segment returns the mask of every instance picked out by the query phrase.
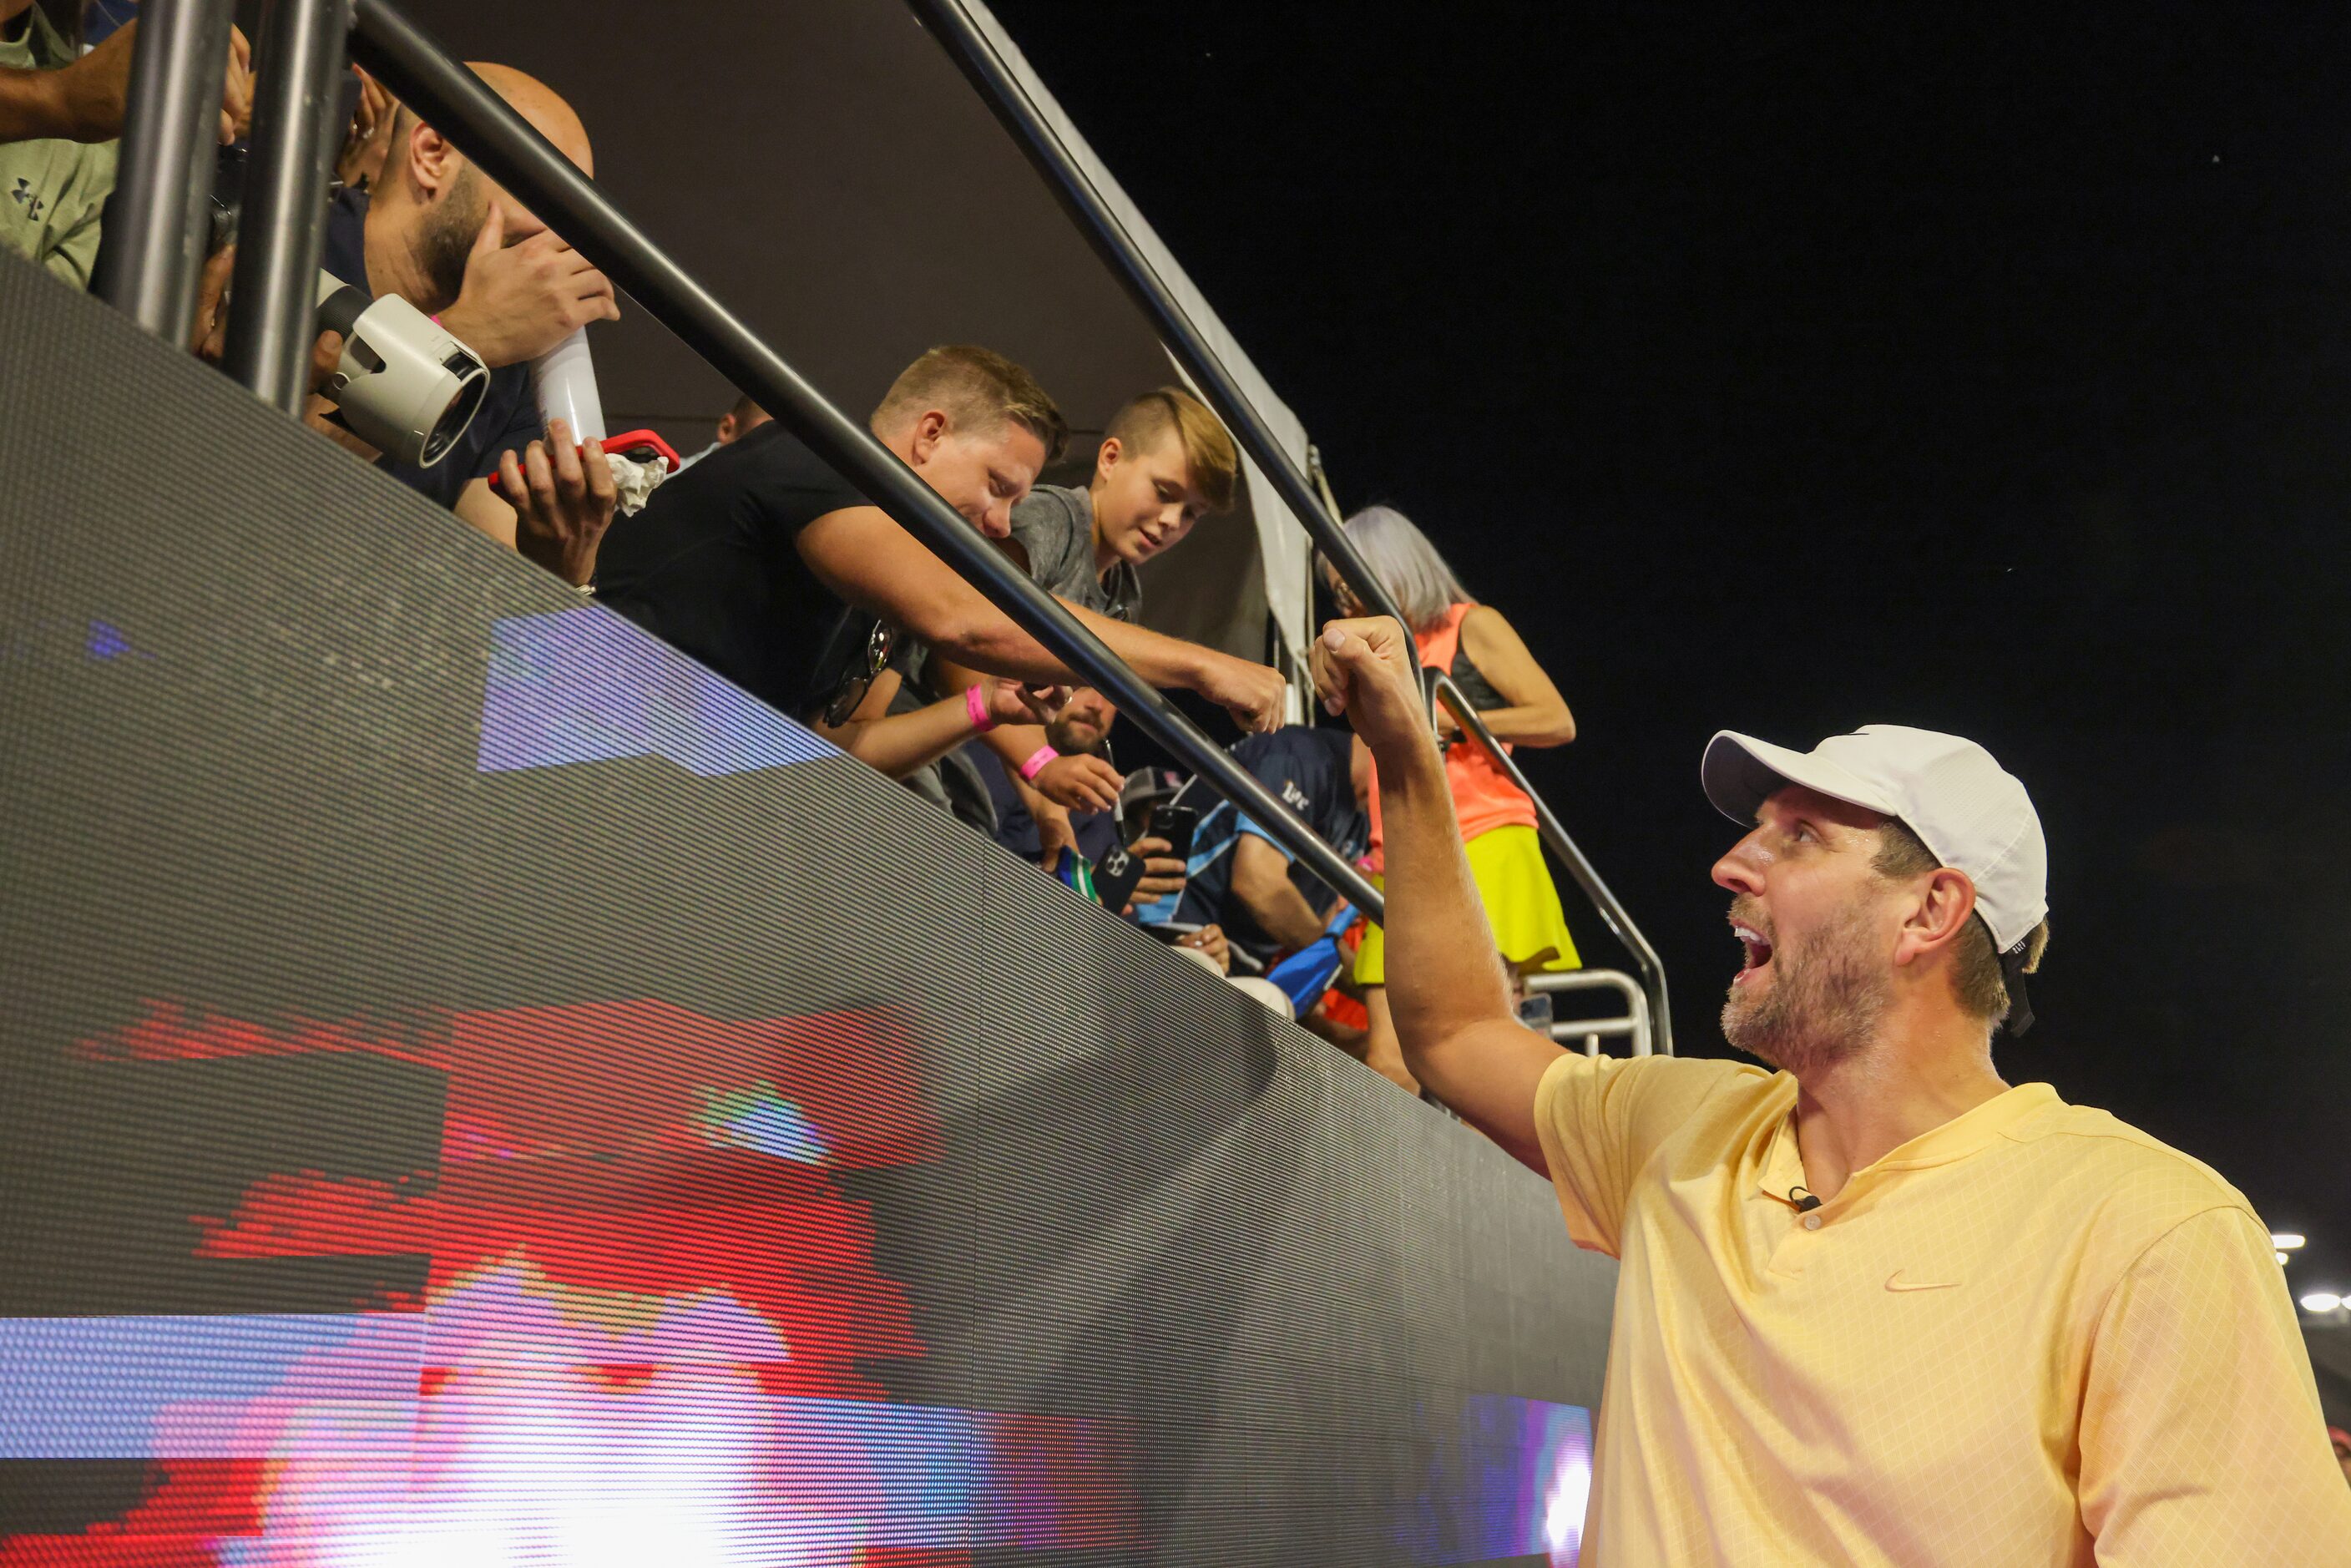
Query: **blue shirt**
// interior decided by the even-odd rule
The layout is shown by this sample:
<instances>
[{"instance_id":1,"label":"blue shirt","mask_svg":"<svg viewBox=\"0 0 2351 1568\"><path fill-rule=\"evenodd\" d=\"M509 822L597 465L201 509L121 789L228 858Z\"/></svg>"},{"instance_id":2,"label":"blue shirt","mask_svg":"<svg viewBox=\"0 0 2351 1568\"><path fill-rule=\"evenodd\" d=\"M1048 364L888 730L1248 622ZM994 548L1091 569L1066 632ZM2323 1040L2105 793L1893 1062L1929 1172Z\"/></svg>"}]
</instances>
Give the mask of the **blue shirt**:
<instances>
[{"instance_id":1,"label":"blue shirt","mask_svg":"<svg viewBox=\"0 0 2351 1568\"><path fill-rule=\"evenodd\" d=\"M1318 914L1329 915L1338 896L1307 869L1259 823L1240 812L1205 779L1194 779L1176 798L1176 803L1195 808L1203 813L1194 839L1186 888L1179 899L1165 899L1136 912L1143 924L1220 925L1231 943L1262 965L1280 948L1231 894L1233 855L1241 836L1254 836L1271 845L1291 864L1290 880ZM1248 736L1230 749L1234 759L1348 860L1362 854L1368 839L1368 821L1355 800L1351 770L1353 736L1348 730L1292 726L1269 735Z\"/></svg>"}]
</instances>

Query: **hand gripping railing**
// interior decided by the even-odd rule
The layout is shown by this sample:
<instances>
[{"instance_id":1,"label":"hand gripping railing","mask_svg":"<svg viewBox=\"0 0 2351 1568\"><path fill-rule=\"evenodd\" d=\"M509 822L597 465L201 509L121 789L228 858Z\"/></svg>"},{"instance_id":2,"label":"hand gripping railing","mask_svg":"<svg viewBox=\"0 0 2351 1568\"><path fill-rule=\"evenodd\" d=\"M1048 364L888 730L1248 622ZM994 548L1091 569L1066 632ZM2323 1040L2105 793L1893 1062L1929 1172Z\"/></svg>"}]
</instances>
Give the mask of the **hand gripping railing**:
<instances>
[{"instance_id":1,"label":"hand gripping railing","mask_svg":"<svg viewBox=\"0 0 2351 1568\"><path fill-rule=\"evenodd\" d=\"M542 218L648 312L799 438L872 501L919 538L1016 622L1304 862L1316 875L1376 919L1384 913L1379 894L1358 872L1050 596L1016 568L862 423L846 416L633 225L612 202L472 72L461 66L384 0L356 0L352 56L402 101L458 146L473 162Z\"/></svg>"},{"instance_id":2,"label":"hand gripping railing","mask_svg":"<svg viewBox=\"0 0 2351 1568\"><path fill-rule=\"evenodd\" d=\"M1443 672L1425 672L1432 691L1452 714L1466 737L1474 739L1533 804L1542 839L1594 905L1614 936L1634 956L1647 998L1650 1030L1657 1054L1672 1055L1671 1018L1664 968L1655 951L1629 915L1510 755L1479 717L1458 685ZM1595 1032L1612 1032L1570 1023L1568 1038Z\"/></svg>"}]
</instances>

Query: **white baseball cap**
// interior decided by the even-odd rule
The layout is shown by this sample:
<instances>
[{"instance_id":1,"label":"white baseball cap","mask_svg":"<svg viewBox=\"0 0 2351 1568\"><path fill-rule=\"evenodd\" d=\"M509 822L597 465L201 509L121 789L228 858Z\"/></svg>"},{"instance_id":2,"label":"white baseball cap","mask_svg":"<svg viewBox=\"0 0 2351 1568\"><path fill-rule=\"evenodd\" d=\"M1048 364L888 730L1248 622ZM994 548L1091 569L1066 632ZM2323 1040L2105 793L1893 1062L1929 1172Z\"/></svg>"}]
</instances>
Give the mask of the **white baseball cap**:
<instances>
[{"instance_id":1,"label":"white baseball cap","mask_svg":"<svg viewBox=\"0 0 2351 1568\"><path fill-rule=\"evenodd\" d=\"M1804 754L1727 730L1715 734L1704 752L1700 780L1710 802L1741 826L1751 825L1763 800L1785 784L1799 784L1834 799L1899 819L1914 831L1942 865L1966 873L1976 888L1976 908L2003 956L2017 948L2046 915L2047 845L2038 816L2023 786L1979 745L1959 737L1901 726L1873 725L1824 740Z\"/></svg>"}]
</instances>

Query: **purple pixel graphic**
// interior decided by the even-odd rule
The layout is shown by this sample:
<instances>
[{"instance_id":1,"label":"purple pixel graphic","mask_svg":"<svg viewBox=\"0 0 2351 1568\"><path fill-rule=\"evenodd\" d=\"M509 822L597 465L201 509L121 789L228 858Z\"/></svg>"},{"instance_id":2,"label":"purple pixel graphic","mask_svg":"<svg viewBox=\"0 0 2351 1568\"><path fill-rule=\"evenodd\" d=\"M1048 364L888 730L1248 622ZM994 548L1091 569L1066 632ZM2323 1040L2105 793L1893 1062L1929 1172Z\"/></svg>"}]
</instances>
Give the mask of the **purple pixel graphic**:
<instances>
[{"instance_id":1,"label":"purple pixel graphic","mask_svg":"<svg viewBox=\"0 0 2351 1568\"><path fill-rule=\"evenodd\" d=\"M709 777L775 768L841 755L837 748L692 659L601 606L586 605L552 613L496 621L484 705L478 770L494 772L647 756L662 757L695 776Z\"/></svg>"}]
</instances>

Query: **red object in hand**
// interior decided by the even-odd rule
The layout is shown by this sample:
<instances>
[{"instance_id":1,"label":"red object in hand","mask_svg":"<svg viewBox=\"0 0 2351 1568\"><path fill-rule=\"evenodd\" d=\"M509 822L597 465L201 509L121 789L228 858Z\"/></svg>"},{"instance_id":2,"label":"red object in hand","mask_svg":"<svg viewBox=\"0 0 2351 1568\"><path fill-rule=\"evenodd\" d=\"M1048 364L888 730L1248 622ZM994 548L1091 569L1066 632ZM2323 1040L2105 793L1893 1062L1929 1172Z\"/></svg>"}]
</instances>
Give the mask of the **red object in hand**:
<instances>
[{"instance_id":1,"label":"red object in hand","mask_svg":"<svg viewBox=\"0 0 2351 1568\"><path fill-rule=\"evenodd\" d=\"M654 432L649 429L639 429L603 438L601 444L605 453L623 456L638 462L649 462L657 457L663 462L667 472L675 473L682 465L682 460L674 449Z\"/></svg>"}]
</instances>

